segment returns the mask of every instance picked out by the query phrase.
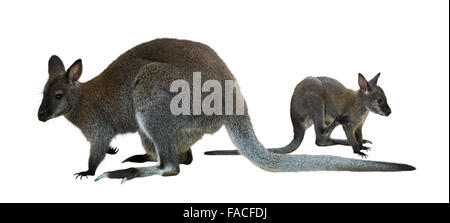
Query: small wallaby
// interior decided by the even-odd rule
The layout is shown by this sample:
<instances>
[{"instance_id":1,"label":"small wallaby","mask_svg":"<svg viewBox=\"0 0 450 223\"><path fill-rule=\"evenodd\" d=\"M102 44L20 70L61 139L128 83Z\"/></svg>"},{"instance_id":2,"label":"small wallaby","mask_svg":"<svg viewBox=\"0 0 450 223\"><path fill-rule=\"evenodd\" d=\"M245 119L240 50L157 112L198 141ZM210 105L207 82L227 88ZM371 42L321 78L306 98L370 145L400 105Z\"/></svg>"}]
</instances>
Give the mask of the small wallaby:
<instances>
[{"instance_id":1,"label":"small wallaby","mask_svg":"<svg viewBox=\"0 0 450 223\"><path fill-rule=\"evenodd\" d=\"M284 154L290 153L296 150L300 145L303 139L306 129L313 125L315 130L316 138L316 145L320 146L343 145L352 146L353 152L365 158L368 156L360 150L370 150L362 144L366 143L372 143L371 141L362 139L362 127L367 117L369 111L373 112L380 115L387 116L392 113L382 88L376 84L381 73L379 73L368 82L362 74L358 74L358 83L361 89L354 91L346 88L337 80L327 77L307 77L296 86L291 101L291 119L294 131L294 139L285 147L268 149L272 152ZM329 138L335 127L342 123L347 140ZM239 151L235 150L218 150L205 152L206 155L239 155Z\"/></svg>"},{"instance_id":2,"label":"small wallaby","mask_svg":"<svg viewBox=\"0 0 450 223\"><path fill-rule=\"evenodd\" d=\"M266 170L287 172L327 170L358 171L403 171L416 169L410 165L384 162L368 161L331 156L287 155L278 154L267 151L259 141L254 133L245 102L243 115L174 115L171 111L171 100L177 95L169 90L173 82L179 80L189 81L193 79L193 72L202 72L202 83L213 79L224 85L226 81L236 81L225 64L211 48L203 44L186 40L168 39L158 39L138 45L126 52L117 59L101 74L92 80L82 84L77 81L81 73L81 62L77 62L65 73L60 59L50 58L50 77L44 91L44 98L39 114L39 119L44 121L62 114L82 130L92 145L89 170L79 175L91 175L106 152L111 138L118 133L138 131L145 147L149 147L147 152L156 154L158 165L112 171L100 175L96 180L104 178L119 178L124 182L133 178L154 175L170 176L179 174L180 155L187 157L191 146L205 134L212 134L225 125L232 140L242 154L259 167ZM240 94L239 89L235 88L232 94L237 98ZM222 94L222 101L229 99ZM190 92L197 90L191 85Z\"/></svg>"}]
</instances>

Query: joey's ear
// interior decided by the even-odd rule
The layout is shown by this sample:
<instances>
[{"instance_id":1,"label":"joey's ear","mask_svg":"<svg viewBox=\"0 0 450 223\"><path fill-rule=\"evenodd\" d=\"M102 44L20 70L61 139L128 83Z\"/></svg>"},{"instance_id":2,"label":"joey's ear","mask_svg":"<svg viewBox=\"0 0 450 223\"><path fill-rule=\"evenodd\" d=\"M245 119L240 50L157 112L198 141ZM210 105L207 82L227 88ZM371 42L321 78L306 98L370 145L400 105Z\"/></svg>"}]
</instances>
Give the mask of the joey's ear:
<instances>
[{"instance_id":1,"label":"joey's ear","mask_svg":"<svg viewBox=\"0 0 450 223\"><path fill-rule=\"evenodd\" d=\"M381 73L379 73L369 81L370 83L377 84L378 79Z\"/></svg>"},{"instance_id":2,"label":"joey's ear","mask_svg":"<svg viewBox=\"0 0 450 223\"><path fill-rule=\"evenodd\" d=\"M82 73L82 61L83 60L79 59L73 63L67 71L67 78L72 82L73 82L77 81L80 77Z\"/></svg>"},{"instance_id":3,"label":"joey's ear","mask_svg":"<svg viewBox=\"0 0 450 223\"><path fill-rule=\"evenodd\" d=\"M48 62L48 71L50 76L64 75L66 72L65 68L63 63L59 57L55 55L54 55L52 56L51 56Z\"/></svg>"},{"instance_id":4,"label":"joey's ear","mask_svg":"<svg viewBox=\"0 0 450 223\"><path fill-rule=\"evenodd\" d=\"M358 75L358 83L361 89L367 92L368 90L368 83L364 76L360 73Z\"/></svg>"}]
</instances>

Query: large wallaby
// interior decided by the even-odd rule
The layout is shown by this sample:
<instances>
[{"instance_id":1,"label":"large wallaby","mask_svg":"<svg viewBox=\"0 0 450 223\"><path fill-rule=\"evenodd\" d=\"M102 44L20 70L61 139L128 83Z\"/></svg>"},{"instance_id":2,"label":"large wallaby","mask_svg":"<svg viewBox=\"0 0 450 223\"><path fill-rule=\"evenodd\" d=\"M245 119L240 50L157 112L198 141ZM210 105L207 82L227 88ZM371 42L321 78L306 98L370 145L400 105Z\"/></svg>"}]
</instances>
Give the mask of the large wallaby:
<instances>
[{"instance_id":1,"label":"large wallaby","mask_svg":"<svg viewBox=\"0 0 450 223\"><path fill-rule=\"evenodd\" d=\"M143 146L147 154L132 156L124 161L136 162L157 161L157 154L150 139L142 134L136 121L132 93L133 89L132 84L140 69L151 62L144 51L146 47L141 47L123 54L104 70L100 75L85 83L78 82L82 72L82 60L77 60L66 72L63 62L55 55L50 57L48 64L49 77L43 92L44 96L38 112L38 119L44 122L50 119L63 115L71 122L80 129L91 145L87 171L76 173L76 178L95 174L97 168L107 154L116 154L119 149L111 147L110 143L115 135L138 131L141 136ZM190 149L179 155L180 163L189 165L192 161L191 150Z\"/></svg>"},{"instance_id":2,"label":"large wallaby","mask_svg":"<svg viewBox=\"0 0 450 223\"><path fill-rule=\"evenodd\" d=\"M202 83L209 80L216 80L223 84L227 81L236 81L225 64L212 49L203 44L186 40L166 39L157 39L132 48L117 59L99 76L83 84L77 81L81 73L81 63L77 62L65 73L59 60L50 60L50 77L45 90L43 104L39 112L40 119L45 120L62 114L79 127L92 143L93 150L103 150L97 158L92 158L92 166L97 165L107 151L109 141L115 134L128 132L139 131L144 147L154 148L158 164L154 166L125 169L103 173L96 180L104 178L120 178L123 182L134 178L155 175L169 176L179 174L180 154L186 155L190 147L206 133L211 134L219 130L221 126L225 125L233 142L244 155L257 166L265 170L289 172L323 170L370 171L402 171L416 169L410 165L352 159L333 156L285 155L268 152L255 136L245 102L244 103L244 115L173 115L170 108L171 101L175 95L170 89L172 83L177 80L191 81L193 77L193 72L202 72ZM234 88L235 98L240 95L239 88ZM94 174L91 169L81 175ZM198 90L189 85L191 93ZM58 88L63 88L63 93L59 93ZM223 101L228 100L222 93Z\"/></svg>"},{"instance_id":3,"label":"large wallaby","mask_svg":"<svg viewBox=\"0 0 450 223\"><path fill-rule=\"evenodd\" d=\"M367 155L360 150L366 150L370 149L362 144L372 142L362 138L362 127L365 121L369 111L373 112L380 115L387 116L392 113L382 88L376 84L381 73L379 73L368 82L362 74L358 74L358 81L360 88L357 92L346 88L338 81L328 77L307 77L296 86L291 101L291 119L294 131L294 139L285 147L268 149L272 152L285 154L293 152L300 146L307 128L314 124L316 139L316 145L320 146L343 145L352 146L353 152L367 158ZM329 138L333 130L338 124L342 124L347 140ZM239 150L219 150L205 152L206 155L239 155Z\"/></svg>"}]
</instances>

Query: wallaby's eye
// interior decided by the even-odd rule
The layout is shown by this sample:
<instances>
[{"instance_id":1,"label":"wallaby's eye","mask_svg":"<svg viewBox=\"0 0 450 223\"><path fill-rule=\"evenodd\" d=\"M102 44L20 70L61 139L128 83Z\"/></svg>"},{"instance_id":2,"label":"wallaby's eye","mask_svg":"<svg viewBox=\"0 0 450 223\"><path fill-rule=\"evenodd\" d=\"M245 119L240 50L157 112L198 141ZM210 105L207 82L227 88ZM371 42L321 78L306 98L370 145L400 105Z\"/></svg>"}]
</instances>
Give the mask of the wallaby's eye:
<instances>
[{"instance_id":1,"label":"wallaby's eye","mask_svg":"<svg viewBox=\"0 0 450 223\"><path fill-rule=\"evenodd\" d=\"M383 99L379 98L381 99L377 99L376 101L379 105L380 104L383 102Z\"/></svg>"},{"instance_id":2,"label":"wallaby's eye","mask_svg":"<svg viewBox=\"0 0 450 223\"><path fill-rule=\"evenodd\" d=\"M63 95L61 94L56 94L55 97L57 100L61 99Z\"/></svg>"}]
</instances>

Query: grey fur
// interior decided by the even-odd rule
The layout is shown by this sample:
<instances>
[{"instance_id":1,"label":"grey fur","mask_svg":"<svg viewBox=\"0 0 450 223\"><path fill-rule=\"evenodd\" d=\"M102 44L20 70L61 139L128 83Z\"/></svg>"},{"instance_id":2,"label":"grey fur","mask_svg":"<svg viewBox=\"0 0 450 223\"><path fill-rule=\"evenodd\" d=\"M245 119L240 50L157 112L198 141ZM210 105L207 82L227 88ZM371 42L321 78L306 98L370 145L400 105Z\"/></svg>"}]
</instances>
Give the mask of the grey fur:
<instances>
[{"instance_id":1,"label":"grey fur","mask_svg":"<svg viewBox=\"0 0 450 223\"><path fill-rule=\"evenodd\" d=\"M100 74L94 78L82 84L76 80L70 80L70 68L66 71L62 62L56 55L52 56L49 61L49 78L44 89L44 96L38 114L39 120L44 121L63 115L72 123L79 128L91 145L88 170L75 174L81 177L90 175L94 175L97 168L109 150L109 145L111 141L116 135L138 131L132 95L132 85L141 68L152 61L148 51L150 42L142 44L131 49L123 54L114 61ZM141 162L158 160L154 153L149 152L148 160L140 160ZM63 92L63 97L58 100L54 98L58 92ZM153 150L151 144L144 147L147 152ZM71 67L75 65L81 66L81 60L77 60ZM182 159L181 163L189 164L191 161ZM80 75L83 68L79 67ZM186 156L182 154L180 156Z\"/></svg>"},{"instance_id":2,"label":"grey fur","mask_svg":"<svg viewBox=\"0 0 450 223\"><path fill-rule=\"evenodd\" d=\"M286 154L295 151L300 145L303 139L306 129L314 124L316 139L316 144L320 146L343 145L352 146L355 153L367 158L367 155L360 150L368 150L368 147L363 146L364 143L371 143L371 141L362 138L362 127L369 111L382 115L388 116L391 112L389 105L383 91L377 84L380 72L371 80L367 82L362 74L358 74L358 82L361 88L356 92L346 88L337 80L327 77L307 77L297 85L293 94L291 101L291 119L294 130L294 139L285 147L269 149L269 151L277 153ZM347 140L329 138L335 127L341 123L347 136ZM239 155L239 150L217 150L204 152L207 155ZM382 100L380 104L375 101Z\"/></svg>"},{"instance_id":3,"label":"grey fur","mask_svg":"<svg viewBox=\"0 0 450 223\"><path fill-rule=\"evenodd\" d=\"M248 114L246 104L244 115L230 115L212 116L200 115L196 116L172 115L170 111L170 101L175 94L169 91L171 83L177 79L192 80L192 72L201 71L203 81L210 79L218 80L224 86L225 80L236 80L225 64L212 49L203 44L186 40L166 39L157 39L137 46L123 54L105 70L102 74L90 81L80 85L78 102L74 108L68 109L65 115L69 120L79 127L89 140L93 142L94 148L105 148L115 134L137 131L139 128L140 136L153 143L159 161L156 166L133 168L108 172L99 176L96 180L104 178L120 178L123 182L134 178L155 175L169 176L178 174L180 170L178 154L187 152L191 146L205 134L211 134L217 131L221 126L225 125L233 141L240 151L255 164L263 169L275 171L336 170L370 171L377 170L410 170L414 168L408 165L363 161L327 156L302 156L282 155L269 152L261 145L254 134ZM44 101L49 97L53 97L52 93L44 93ZM101 160L104 156L98 156L97 160Z\"/></svg>"}]
</instances>

